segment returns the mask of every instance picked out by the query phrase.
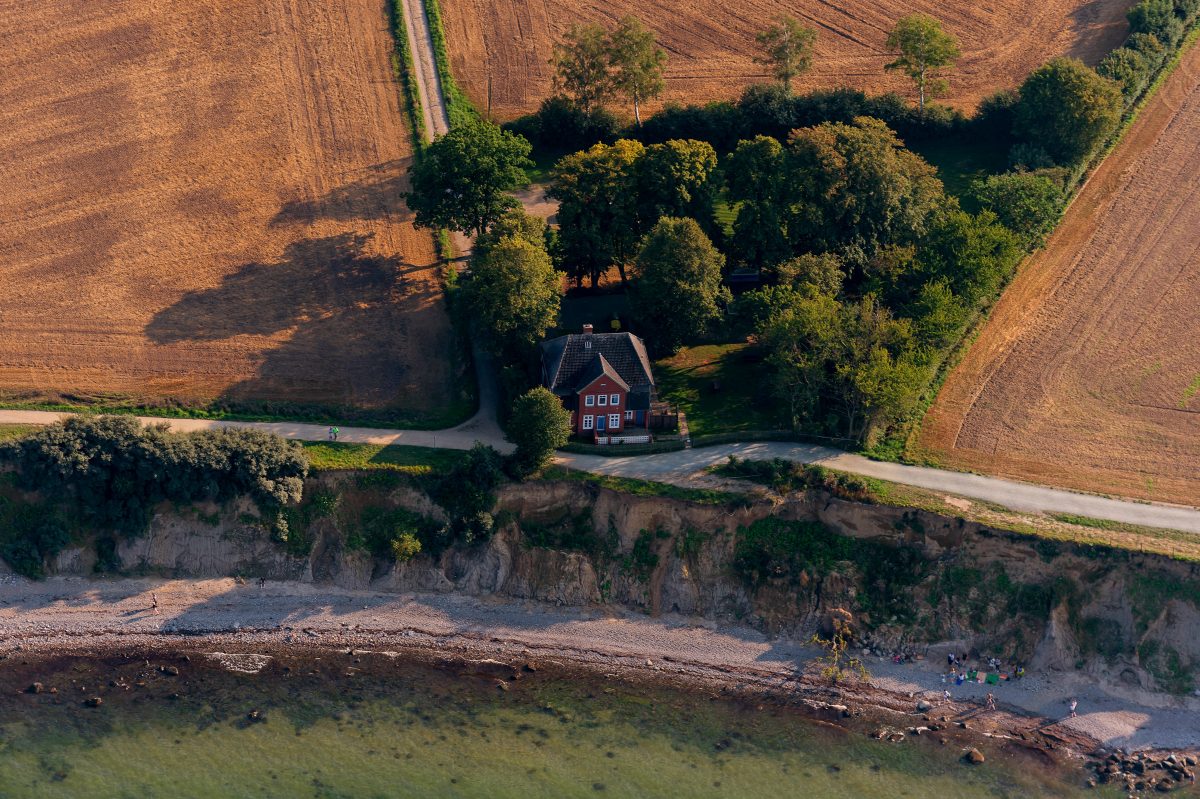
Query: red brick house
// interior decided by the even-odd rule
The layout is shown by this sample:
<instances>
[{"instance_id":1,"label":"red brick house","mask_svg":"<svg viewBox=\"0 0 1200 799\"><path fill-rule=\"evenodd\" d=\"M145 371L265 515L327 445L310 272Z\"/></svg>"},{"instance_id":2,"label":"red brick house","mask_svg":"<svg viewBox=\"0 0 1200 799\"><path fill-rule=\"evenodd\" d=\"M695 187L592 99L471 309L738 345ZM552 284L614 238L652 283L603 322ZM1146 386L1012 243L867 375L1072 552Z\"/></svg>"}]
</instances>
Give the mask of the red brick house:
<instances>
[{"instance_id":1,"label":"red brick house","mask_svg":"<svg viewBox=\"0 0 1200 799\"><path fill-rule=\"evenodd\" d=\"M641 339L627 332L595 334L591 325L584 325L582 334L571 334L547 341L541 345L542 384L563 401L565 407L572 412L572 428L576 434L600 439L615 436L649 436L652 407L656 399L656 391L648 355Z\"/></svg>"}]
</instances>

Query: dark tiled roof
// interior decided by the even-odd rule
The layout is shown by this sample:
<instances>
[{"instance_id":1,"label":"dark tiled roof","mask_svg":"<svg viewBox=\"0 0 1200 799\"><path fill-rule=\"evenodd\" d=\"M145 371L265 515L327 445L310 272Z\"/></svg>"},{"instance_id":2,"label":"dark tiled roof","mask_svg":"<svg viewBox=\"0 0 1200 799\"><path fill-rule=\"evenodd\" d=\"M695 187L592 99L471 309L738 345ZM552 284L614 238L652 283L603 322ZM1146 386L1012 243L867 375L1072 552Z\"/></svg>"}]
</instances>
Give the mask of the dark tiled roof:
<instances>
[{"instance_id":1,"label":"dark tiled roof","mask_svg":"<svg viewBox=\"0 0 1200 799\"><path fill-rule=\"evenodd\" d=\"M576 392L581 390L602 376L606 376L613 380L623 389L628 392L631 388L619 375L603 355L596 353L580 373L575 388Z\"/></svg>"},{"instance_id":2,"label":"dark tiled roof","mask_svg":"<svg viewBox=\"0 0 1200 799\"><path fill-rule=\"evenodd\" d=\"M558 396L571 395L598 376L597 363L607 365L627 386L632 393L649 395L654 384L649 359L641 339L627 332L611 333L572 334L547 341L541 345L542 353L543 384Z\"/></svg>"}]
</instances>

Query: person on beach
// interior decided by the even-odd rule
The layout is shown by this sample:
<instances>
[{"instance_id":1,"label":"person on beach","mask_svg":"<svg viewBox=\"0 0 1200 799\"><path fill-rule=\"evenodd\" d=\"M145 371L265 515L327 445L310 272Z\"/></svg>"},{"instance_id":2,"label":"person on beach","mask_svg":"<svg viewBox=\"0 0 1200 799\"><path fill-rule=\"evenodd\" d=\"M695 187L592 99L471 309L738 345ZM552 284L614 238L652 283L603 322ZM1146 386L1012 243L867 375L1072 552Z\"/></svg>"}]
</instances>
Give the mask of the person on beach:
<instances>
[{"instance_id":1,"label":"person on beach","mask_svg":"<svg viewBox=\"0 0 1200 799\"><path fill-rule=\"evenodd\" d=\"M152 592L151 603L151 610L154 615L158 615L159 612L158 607L158 602L157 598L156 593Z\"/></svg>"},{"instance_id":2,"label":"person on beach","mask_svg":"<svg viewBox=\"0 0 1200 799\"><path fill-rule=\"evenodd\" d=\"M1024 677L1025 671L1023 665L1017 665L1015 672L1016 679L1020 680Z\"/></svg>"},{"instance_id":3,"label":"person on beach","mask_svg":"<svg viewBox=\"0 0 1200 799\"><path fill-rule=\"evenodd\" d=\"M951 700L951 695L948 689L943 689L943 699L942 704L948 704Z\"/></svg>"},{"instance_id":4,"label":"person on beach","mask_svg":"<svg viewBox=\"0 0 1200 799\"><path fill-rule=\"evenodd\" d=\"M1077 713L1076 711L1078 703L1077 699L1072 698L1069 703L1070 717L1073 718L1077 717Z\"/></svg>"},{"instance_id":5,"label":"person on beach","mask_svg":"<svg viewBox=\"0 0 1200 799\"><path fill-rule=\"evenodd\" d=\"M956 658L954 652L949 652L947 655L947 663L949 668L953 668L956 664Z\"/></svg>"},{"instance_id":6,"label":"person on beach","mask_svg":"<svg viewBox=\"0 0 1200 799\"><path fill-rule=\"evenodd\" d=\"M996 711L996 702L994 694L992 692L988 692L986 696L986 709L989 711Z\"/></svg>"}]
</instances>

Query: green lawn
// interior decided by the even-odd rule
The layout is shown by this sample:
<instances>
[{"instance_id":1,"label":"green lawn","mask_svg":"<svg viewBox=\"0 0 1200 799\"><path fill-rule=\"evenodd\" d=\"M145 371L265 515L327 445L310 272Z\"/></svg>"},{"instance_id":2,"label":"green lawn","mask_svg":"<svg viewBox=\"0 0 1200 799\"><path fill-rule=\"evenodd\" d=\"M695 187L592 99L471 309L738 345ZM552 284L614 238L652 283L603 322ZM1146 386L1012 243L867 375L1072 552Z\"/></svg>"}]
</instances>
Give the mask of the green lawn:
<instances>
[{"instance_id":1,"label":"green lawn","mask_svg":"<svg viewBox=\"0 0 1200 799\"><path fill-rule=\"evenodd\" d=\"M312 470L387 470L416 475L449 470L464 456L463 452L411 446L354 444L339 442L302 442L309 457Z\"/></svg>"},{"instance_id":2,"label":"green lawn","mask_svg":"<svg viewBox=\"0 0 1200 799\"><path fill-rule=\"evenodd\" d=\"M0 424L0 441L2 441L20 438L37 429L37 427L33 425L7 424Z\"/></svg>"},{"instance_id":3,"label":"green lawn","mask_svg":"<svg viewBox=\"0 0 1200 799\"><path fill-rule=\"evenodd\" d=\"M961 199L968 197L971 183L977 179L1004 172L1007 168L1007 155L989 142L980 143L957 139L930 142L912 146L911 149L937 168L939 177L945 185L946 192ZM963 204L967 210L973 210L969 201Z\"/></svg>"},{"instance_id":4,"label":"green lawn","mask_svg":"<svg viewBox=\"0 0 1200 799\"><path fill-rule=\"evenodd\" d=\"M654 363L660 398L678 407L686 414L691 436L730 432L787 429L789 425L777 402L767 392L764 370L746 343L686 347L674 356Z\"/></svg>"}]
</instances>

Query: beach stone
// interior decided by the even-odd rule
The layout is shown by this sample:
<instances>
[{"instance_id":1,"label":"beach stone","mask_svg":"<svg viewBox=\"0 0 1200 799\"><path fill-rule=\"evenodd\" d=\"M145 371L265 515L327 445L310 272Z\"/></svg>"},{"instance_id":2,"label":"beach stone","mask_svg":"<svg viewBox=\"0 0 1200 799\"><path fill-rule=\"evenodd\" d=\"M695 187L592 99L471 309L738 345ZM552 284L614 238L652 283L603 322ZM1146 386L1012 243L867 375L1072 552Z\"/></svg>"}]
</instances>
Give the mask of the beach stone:
<instances>
[{"instance_id":1,"label":"beach stone","mask_svg":"<svg viewBox=\"0 0 1200 799\"><path fill-rule=\"evenodd\" d=\"M918 712L926 712L932 709L932 704L925 700L920 700L916 705Z\"/></svg>"},{"instance_id":2,"label":"beach stone","mask_svg":"<svg viewBox=\"0 0 1200 799\"><path fill-rule=\"evenodd\" d=\"M969 764L976 765L984 763L985 759L984 755L976 748L969 748L965 754L963 759Z\"/></svg>"},{"instance_id":3,"label":"beach stone","mask_svg":"<svg viewBox=\"0 0 1200 799\"><path fill-rule=\"evenodd\" d=\"M34 682L27 688L25 692L31 694L40 694L45 692L45 687L43 683L39 682Z\"/></svg>"},{"instance_id":4,"label":"beach stone","mask_svg":"<svg viewBox=\"0 0 1200 799\"><path fill-rule=\"evenodd\" d=\"M180 670L177 666L171 665L167 665L159 667L159 671L163 674L169 676L177 676L180 674Z\"/></svg>"},{"instance_id":5,"label":"beach stone","mask_svg":"<svg viewBox=\"0 0 1200 799\"><path fill-rule=\"evenodd\" d=\"M95 697L90 697L84 701L84 705L88 707L95 708L100 707L103 703L103 699L97 696Z\"/></svg>"}]
</instances>

